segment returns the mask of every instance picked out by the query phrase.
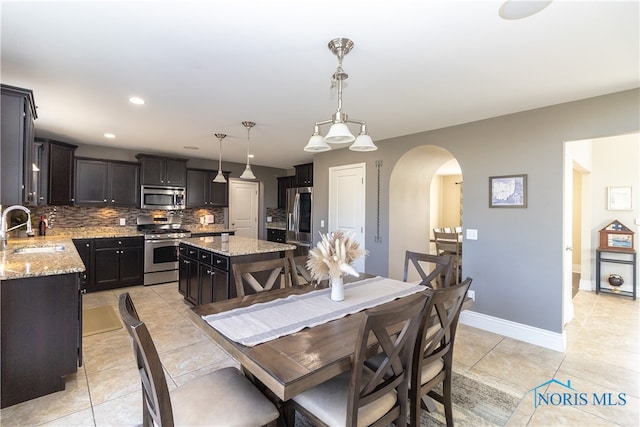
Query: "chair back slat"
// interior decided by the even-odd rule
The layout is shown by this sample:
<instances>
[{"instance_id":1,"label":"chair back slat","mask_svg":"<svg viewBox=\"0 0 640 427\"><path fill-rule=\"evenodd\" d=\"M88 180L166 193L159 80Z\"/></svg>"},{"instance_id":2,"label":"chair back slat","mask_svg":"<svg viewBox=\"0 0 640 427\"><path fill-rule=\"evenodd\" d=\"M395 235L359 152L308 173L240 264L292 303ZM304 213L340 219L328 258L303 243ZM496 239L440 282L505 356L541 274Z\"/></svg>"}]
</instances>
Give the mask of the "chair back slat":
<instances>
[{"instance_id":1,"label":"chair back slat","mask_svg":"<svg viewBox=\"0 0 640 427\"><path fill-rule=\"evenodd\" d=\"M403 276L403 282L408 280L409 267L413 266L421 278L420 284L426 286L434 288L445 287L451 285L453 270L453 263L450 255L437 255L406 251Z\"/></svg>"},{"instance_id":2,"label":"chair back slat","mask_svg":"<svg viewBox=\"0 0 640 427\"><path fill-rule=\"evenodd\" d=\"M153 426L170 427L174 425L172 408L165 375L155 346L144 322L140 320L129 293L124 293L119 296L119 312L125 328L131 337L134 351L141 380L143 400L143 426Z\"/></svg>"},{"instance_id":3,"label":"chair back slat","mask_svg":"<svg viewBox=\"0 0 640 427\"><path fill-rule=\"evenodd\" d=\"M232 266L237 296L245 296L247 289L257 293L277 288L283 288L292 286L291 267L290 257L286 257L263 261L234 264Z\"/></svg>"},{"instance_id":4,"label":"chair back slat","mask_svg":"<svg viewBox=\"0 0 640 427\"><path fill-rule=\"evenodd\" d=\"M408 378L412 354L420 327L424 323L427 295L422 292L365 311L365 316L359 328L351 375L346 425L357 425L358 409L381 398L388 393L397 393L397 402L392 408L374 424L387 426L393 421L397 425L405 424L407 415L408 391ZM371 369L365 363L370 353L368 346L372 335L377 340L379 348L384 357L382 364L374 370L373 374L365 375L365 370Z\"/></svg>"}]
</instances>

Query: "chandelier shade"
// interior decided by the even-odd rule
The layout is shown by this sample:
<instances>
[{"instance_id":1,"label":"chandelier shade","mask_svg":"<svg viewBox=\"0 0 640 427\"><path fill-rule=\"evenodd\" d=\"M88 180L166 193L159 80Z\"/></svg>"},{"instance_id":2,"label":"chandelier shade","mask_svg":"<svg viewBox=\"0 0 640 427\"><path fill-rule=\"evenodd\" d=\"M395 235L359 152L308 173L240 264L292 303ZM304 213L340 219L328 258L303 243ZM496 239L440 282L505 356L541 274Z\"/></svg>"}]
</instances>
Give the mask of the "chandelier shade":
<instances>
[{"instance_id":1,"label":"chandelier shade","mask_svg":"<svg viewBox=\"0 0 640 427\"><path fill-rule=\"evenodd\" d=\"M338 66L332 77L332 87L337 87L338 103L337 109L330 120L319 121L315 123L314 131L306 146L304 147L304 151L311 152L321 152L331 150L330 144L345 144L353 142L349 149L353 151L372 151L377 149L372 139L366 131L366 122L359 120L349 119L348 115L342 112L342 82L348 78L342 67L342 62L345 55L350 52L354 45L350 39L344 38L337 38L332 40L328 43L328 47L338 59ZM348 122L361 125L361 132L356 139L347 126ZM329 131L325 137L320 136L319 127L327 124L331 124Z\"/></svg>"},{"instance_id":2,"label":"chandelier shade","mask_svg":"<svg viewBox=\"0 0 640 427\"><path fill-rule=\"evenodd\" d=\"M250 132L251 128L255 126L256 123L251 121L243 121L242 123L247 130L248 139L247 144L247 163L244 171L239 178L244 179L256 179L256 178L251 169L250 162Z\"/></svg>"},{"instance_id":3,"label":"chandelier shade","mask_svg":"<svg viewBox=\"0 0 640 427\"><path fill-rule=\"evenodd\" d=\"M222 140L228 135L221 133L216 133L215 135L219 140L219 166L217 174L213 180L213 182L218 183L225 183L227 182L222 172L221 166L222 156L221 152L222 146Z\"/></svg>"}]
</instances>

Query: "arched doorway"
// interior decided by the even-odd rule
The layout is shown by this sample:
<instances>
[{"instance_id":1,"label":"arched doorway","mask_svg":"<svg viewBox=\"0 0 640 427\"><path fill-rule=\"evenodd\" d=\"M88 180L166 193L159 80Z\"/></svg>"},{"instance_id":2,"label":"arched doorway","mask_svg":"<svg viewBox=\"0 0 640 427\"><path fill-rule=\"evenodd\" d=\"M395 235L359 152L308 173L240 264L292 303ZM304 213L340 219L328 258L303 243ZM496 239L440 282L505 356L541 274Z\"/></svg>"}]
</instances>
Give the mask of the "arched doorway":
<instances>
[{"instance_id":1,"label":"arched doorway","mask_svg":"<svg viewBox=\"0 0 640 427\"><path fill-rule=\"evenodd\" d=\"M435 203L441 203L442 197L442 186L434 185L434 180L442 166L455 159L451 153L443 148L431 145L424 145L410 150L403 155L394 166L390 176L389 198L389 276L396 279L402 279L405 251L410 250L418 252L430 252L430 242L431 230L440 220L442 210ZM460 178L455 182L461 182Z\"/></svg>"}]
</instances>

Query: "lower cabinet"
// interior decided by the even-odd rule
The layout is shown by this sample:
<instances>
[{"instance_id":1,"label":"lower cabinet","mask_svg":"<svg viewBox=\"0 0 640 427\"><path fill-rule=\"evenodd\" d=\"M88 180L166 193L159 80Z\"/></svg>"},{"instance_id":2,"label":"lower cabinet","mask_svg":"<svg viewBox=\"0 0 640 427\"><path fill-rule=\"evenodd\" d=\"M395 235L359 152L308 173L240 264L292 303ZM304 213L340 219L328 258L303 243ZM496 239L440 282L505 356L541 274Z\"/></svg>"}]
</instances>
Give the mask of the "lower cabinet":
<instances>
[{"instance_id":1,"label":"lower cabinet","mask_svg":"<svg viewBox=\"0 0 640 427\"><path fill-rule=\"evenodd\" d=\"M1 404L2 408L65 389L65 376L75 373L81 364L82 332L81 320L82 316L82 300L80 292L80 276L76 273L7 280L1 282L1 347Z\"/></svg>"},{"instance_id":2,"label":"lower cabinet","mask_svg":"<svg viewBox=\"0 0 640 427\"><path fill-rule=\"evenodd\" d=\"M228 268L229 264L228 258L217 254L190 246L182 243L179 248L180 259L179 260L179 291L185 298L189 302L194 305L199 305L224 300L229 298L229 288L230 284Z\"/></svg>"},{"instance_id":3,"label":"lower cabinet","mask_svg":"<svg viewBox=\"0 0 640 427\"><path fill-rule=\"evenodd\" d=\"M285 243L286 241L286 231L284 230L277 229L267 228L267 241L277 242L281 243Z\"/></svg>"},{"instance_id":4,"label":"lower cabinet","mask_svg":"<svg viewBox=\"0 0 640 427\"><path fill-rule=\"evenodd\" d=\"M125 238L101 238L95 239L94 272L93 290L102 290L134 285L138 285L143 283L144 277L143 271L144 267L144 237L127 237Z\"/></svg>"},{"instance_id":5,"label":"lower cabinet","mask_svg":"<svg viewBox=\"0 0 640 427\"><path fill-rule=\"evenodd\" d=\"M86 291L90 291L94 289L94 275L93 277L95 255L94 240L96 239L73 239L74 244L79 255L85 266L85 272L81 276L81 288Z\"/></svg>"}]
</instances>

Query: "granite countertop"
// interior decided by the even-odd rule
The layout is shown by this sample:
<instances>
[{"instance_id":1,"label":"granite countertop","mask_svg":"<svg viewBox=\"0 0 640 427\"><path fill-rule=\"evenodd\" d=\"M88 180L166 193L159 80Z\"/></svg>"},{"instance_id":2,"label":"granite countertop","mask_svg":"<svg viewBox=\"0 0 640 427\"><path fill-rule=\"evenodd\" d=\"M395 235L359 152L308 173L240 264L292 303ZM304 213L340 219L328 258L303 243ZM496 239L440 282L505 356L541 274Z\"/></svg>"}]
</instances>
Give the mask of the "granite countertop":
<instances>
[{"instance_id":1,"label":"granite countertop","mask_svg":"<svg viewBox=\"0 0 640 427\"><path fill-rule=\"evenodd\" d=\"M113 227L91 226L86 227L76 227L70 228L58 227L47 230L47 237L63 237L80 239L78 238L103 238L126 237L131 237L144 236L143 232L137 230L137 226L117 226Z\"/></svg>"},{"instance_id":2,"label":"granite countertop","mask_svg":"<svg viewBox=\"0 0 640 427\"><path fill-rule=\"evenodd\" d=\"M267 223L267 227L265 228L269 229L286 230L286 223L284 222L269 222L271 223Z\"/></svg>"},{"instance_id":3,"label":"granite countertop","mask_svg":"<svg viewBox=\"0 0 640 427\"><path fill-rule=\"evenodd\" d=\"M290 250L295 250L296 246L238 236L229 236L229 242L222 242L220 236L214 237L200 237L180 239L181 242L218 254L229 257L275 252Z\"/></svg>"},{"instance_id":4,"label":"granite countertop","mask_svg":"<svg viewBox=\"0 0 640 427\"><path fill-rule=\"evenodd\" d=\"M74 273L85 271L85 267L75 247L71 238L58 236L46 236L42 237L20 238L9 238L7 250L1 252L0 271L0 280L7 280L33 277ZM16 249L23 248L44 247L61 245L65 247L64 251L15 254Z\"/></svg>"},{"instance_id":5,"label":"granite countertop","mask_svg":"<svg viewBox=\"0 0 640 427\"><path fill-rule=\"evenodd\" d=\"M235 229L231 229L222 224L210 224L202 225L199 224L195 225L188 225L181 227L188 229L192 233L216 233L223 232L221 233L235 232Z\"/></svg>"}]
</instances>

